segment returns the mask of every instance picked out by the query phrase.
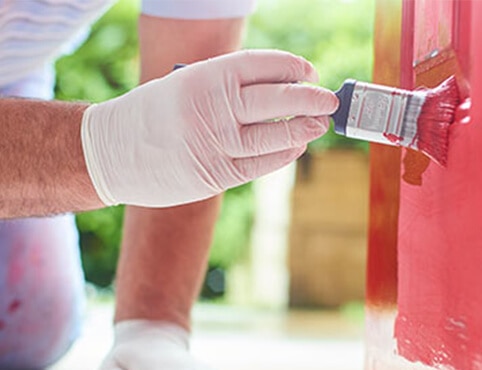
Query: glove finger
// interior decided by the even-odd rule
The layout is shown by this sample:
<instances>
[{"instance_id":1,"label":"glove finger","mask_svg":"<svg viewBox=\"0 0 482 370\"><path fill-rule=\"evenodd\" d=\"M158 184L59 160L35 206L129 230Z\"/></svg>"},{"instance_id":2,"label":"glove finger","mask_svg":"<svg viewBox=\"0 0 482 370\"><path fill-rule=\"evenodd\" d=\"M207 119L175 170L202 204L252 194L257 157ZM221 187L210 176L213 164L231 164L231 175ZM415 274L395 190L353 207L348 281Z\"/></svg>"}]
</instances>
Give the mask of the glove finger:
<instances>
[{"instance_id":1,"label":"glove finger","mask_svg":"<svg viewBox=\"0 0 482 370\"><path fill-rule=\"evenodd\" d=\"M298 84L260 84L256 85L246 86L241 89L239 100L233 104L233 112L238 122L244 124L282 117L293 116L319 116L328 115L334 113L338 107L339 101L334 93L326 89L317 86Z\"/></svg>"},{"instance_id":2,"label":"glove finger","mask_svg":"<svg viewBox=\"0 0 482 370\"><path fill-rule=\"evenodd\" d=\"M306 145L301 147L295 148L260 156L245 158L237 158L233 160L233 164L239 173L239 177L246 179L246 182L267 174L279 169L289 164L301 156L306 149ZM234 187L240 184L233 184Z\"/></svg>"},{"instance_id":3,"label":"glove finger","mask_svg":"<svg viewBox=\"0 0 482 370\"><path fill-rule=\"evenodd\" d=\"M231 158L241 158L252 157L300 147L305 145L309 142L318 138L327 132L329 125L329 119L326 115L321 117L298 117L288 120L282 120L275 122L265 122L254 124L241 126L239 130L239 139L233 143L222 143L225 147L225 151Z\"/></svg>"},{"instance_id":4,"label":"glove finger","mask_svg":"<svg viewBox=\"0 0 482 370\"><path fill-rule=\"evenodd\" d=\"M271 50L246 50L229 54L208 61L206 65L211 65L216 64L215 69L227 72L236 76L240 85L247 85L256 83L281 82L296 82L303 81L317 83L319 79L318 74L312 64L305 59L285 51Z\"/></svg>"}]
</instances>

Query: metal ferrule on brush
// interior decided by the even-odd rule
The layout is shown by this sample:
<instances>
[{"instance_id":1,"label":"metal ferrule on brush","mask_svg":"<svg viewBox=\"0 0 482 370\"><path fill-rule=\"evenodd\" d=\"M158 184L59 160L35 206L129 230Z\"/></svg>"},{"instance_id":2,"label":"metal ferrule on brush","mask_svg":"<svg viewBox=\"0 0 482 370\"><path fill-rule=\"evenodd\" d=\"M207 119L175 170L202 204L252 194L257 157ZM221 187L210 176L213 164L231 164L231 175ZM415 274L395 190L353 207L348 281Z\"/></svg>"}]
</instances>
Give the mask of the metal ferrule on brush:
<instances>
[{"instance_id":1,"label":"metal ferrule on brush","mask_svg":"<svg viewBox=\"0 0 482 370\"><path fill-rule=\"evenodd\" d=\"M342 104L345 99L345 128L339 121L338 125L336 114L332 115L335 121L335 131L348 137L392 145L400 145L417 149L417 123L425 98L425 92L409 91L350 80L349 79L337 93ZM346 98L350 98L347 105Z\"/></svg>"}]
</instances>

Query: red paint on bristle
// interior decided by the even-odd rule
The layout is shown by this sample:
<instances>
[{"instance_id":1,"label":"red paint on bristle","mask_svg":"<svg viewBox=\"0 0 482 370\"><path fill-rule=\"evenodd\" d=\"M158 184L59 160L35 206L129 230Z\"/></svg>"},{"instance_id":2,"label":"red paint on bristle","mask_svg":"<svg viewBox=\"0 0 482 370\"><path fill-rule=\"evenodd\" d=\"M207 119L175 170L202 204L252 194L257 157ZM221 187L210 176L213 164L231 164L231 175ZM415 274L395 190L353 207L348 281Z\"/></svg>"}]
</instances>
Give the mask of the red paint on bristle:
<instances>
[{"instance_id":1,"label":"red paint on bristle","mask_svg":"<svg viewBox=\"0 0 482 370\"><path fill-rule=\"evenodd\" d=\"M447 162L448 142L449 128L454 119L456 109L460 102L459 92L455 77L451 76L435 88L427 90L427 95L417 122L417 145L420 151L426 154L442 166L446 166Z\"/></svg>"}]
</instances>

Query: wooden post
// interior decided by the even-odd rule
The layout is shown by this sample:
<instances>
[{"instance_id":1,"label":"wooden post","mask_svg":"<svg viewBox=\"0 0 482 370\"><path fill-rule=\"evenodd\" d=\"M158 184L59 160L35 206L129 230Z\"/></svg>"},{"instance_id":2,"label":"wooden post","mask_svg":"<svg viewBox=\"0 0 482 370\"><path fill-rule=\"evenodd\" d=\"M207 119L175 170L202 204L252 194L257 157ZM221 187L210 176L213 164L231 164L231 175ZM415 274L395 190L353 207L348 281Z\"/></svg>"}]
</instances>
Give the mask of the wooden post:
<instances>
[{"instance_id":1,"label":"wooden post","mask_svg":"<svg viewBox=\"0 0 482 370\"><path fill-rule=\"evenodd\" d=\"M400 164L400 152L398 148L372 144L370 150L370 208L368 238L366 305L366 370L387 370L387 364L395 346L393 342L393 324L396 313L397 291L397 245L399 202ZM373 82L395 86L400 86L400 76L402 4L401 0L377 0L375 23L375 52Z\"/></svg>"}]
</instances>

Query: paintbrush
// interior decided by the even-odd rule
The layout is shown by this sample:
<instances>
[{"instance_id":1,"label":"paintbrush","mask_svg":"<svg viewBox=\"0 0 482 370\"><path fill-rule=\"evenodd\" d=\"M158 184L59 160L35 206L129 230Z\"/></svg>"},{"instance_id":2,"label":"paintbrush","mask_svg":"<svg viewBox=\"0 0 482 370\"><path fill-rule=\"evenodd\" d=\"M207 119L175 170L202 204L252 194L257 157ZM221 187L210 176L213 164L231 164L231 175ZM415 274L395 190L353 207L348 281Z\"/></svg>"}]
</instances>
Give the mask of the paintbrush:
<instances>
[{"instance_id":1,"label":"paintbrush","mask_svg":"<svg viewBox=\"0 0 482 370\"><path fill-rule=\"evenodd\" d=\"M431 89L418 89L413 91L358 81L350 79L345 81L341 88L335 92L340 101L339 109L331 116L334 122L334 128L336 133L347 137L396 146L402 146L420 151L442 166L446 166L447 160L449 126L453 122L456 108L459 104L459 93L455 77L451 76L436 87ZM183 68L186 64L175 64L174 69Z\"/></svg>"},{"instance_id":2,"label":"paintbrush","mask_svg":"<svg viewBox=\"0 0 482 370\"><path fill-rule=\"evenodd\" d=\"M417 150L425 154L437 163L445 167L447 162L449 126L453 122L456 108L459 104L459 94L456 79L452 76L433 89L420 89L412 91L351 80L346 80L340 89L335 93L341 102L338 110L332 115L335 133L348 137L391 145L401 146Z\"/></svg>"}]
</instances>

